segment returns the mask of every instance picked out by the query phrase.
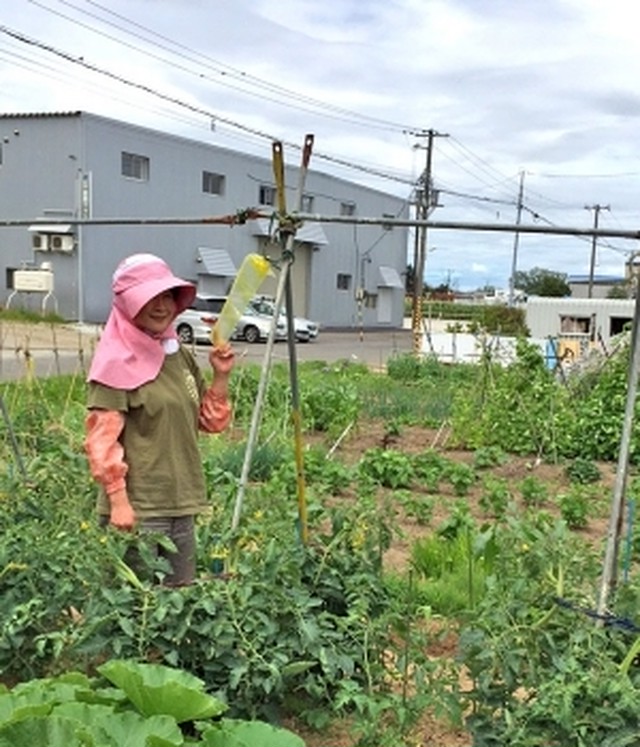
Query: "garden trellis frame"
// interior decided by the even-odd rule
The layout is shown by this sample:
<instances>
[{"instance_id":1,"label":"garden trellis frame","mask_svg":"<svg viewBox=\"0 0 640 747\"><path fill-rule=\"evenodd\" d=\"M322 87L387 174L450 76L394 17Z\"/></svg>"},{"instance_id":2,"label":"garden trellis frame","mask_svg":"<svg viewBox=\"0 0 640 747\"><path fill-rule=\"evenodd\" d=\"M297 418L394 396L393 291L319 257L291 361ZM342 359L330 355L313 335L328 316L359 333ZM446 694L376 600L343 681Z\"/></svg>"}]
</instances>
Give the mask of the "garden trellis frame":
<instances>
[{"instance_id":1,"label":"garden trellis frame","mask_svg":"<svg viewBox=\"0 0 640 747\"><path fill-rule=\"evenodd\" d=\"M232 520L231 531L235 532L238 527L259 425L264 398L272 363L272 347L284 297L285 301L288 333L287 337L288 347L292 418L294 430L294 441L299 530L300 538L304 545L308 539L308 530L302 447L301 421L293 315L293 301L290 271L294 258L294 239L298 222L287 214L284 177L284 165L282 144L276 140L273 144L273 168L278 200L278 234L282 248L281 266L275 300L273 317L264 358L256 401L253 411L251 425ZM309 134L305 139L299 176L296 199L298 211L302 202L305 182L313 144L313 136Z\"/></svg>"},{"instance_id":2,"label":"garden trellis frame","mask_svg":"<svg viewBox=\"0 0 640 747\"><path fill-rule=\"evenodd\" d=\"M43 225L75 225L81 227L87 225L120 226L199 225L240 225L248 220L263 218L277 221L278 226L283 228L282 235L292 242L295 234L295 227L306 221L321 223L356 225L376 225L388 227L422 227L426 229L570 236L640 240L640 230L597 228L585 228L539 225L408 219L380 217L332 216L298 212L288 216L283 210L276 213L251 207L232 214L214 217L117 218L49 219L22 220L0 219L0 228L25 227ZM624 508L624 498L628 470L629 446L627 440L631 434L640 365L640 309L640 293L637 293L632 335L633 346L623 430L611 510L607 545L597 612L602 613L606 608L611 590L615 587ZM280 292L280 302L287 276L286 272ZM304 157L300 176L306 169ZM287 313L291 313L289 303ZM271 354L269 346L266 353ZM292 233L292 218L294 229Z\"/></svg>"}]
</instances>

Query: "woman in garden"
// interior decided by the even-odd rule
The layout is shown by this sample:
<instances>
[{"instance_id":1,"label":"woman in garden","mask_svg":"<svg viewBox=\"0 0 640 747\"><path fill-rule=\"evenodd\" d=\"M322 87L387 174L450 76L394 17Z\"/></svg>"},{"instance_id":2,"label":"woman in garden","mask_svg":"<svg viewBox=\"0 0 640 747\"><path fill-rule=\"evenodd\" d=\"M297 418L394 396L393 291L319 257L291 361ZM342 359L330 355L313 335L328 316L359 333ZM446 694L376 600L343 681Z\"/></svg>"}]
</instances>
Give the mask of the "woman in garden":
<instances>
[{"instance_id":1,"label":"woman in garden","mask_svg":"<svg viewBox=\"0 0 640 747\"><path fill-rule=\"evenodd\" d=\"M196 286L174 276L168 264L153 254L135 254L121 261L112 277L113 305L90 367L85 446L92 474L101 487L98 508L102 523L123 531L137 529L160 533L170 538L177 551L165 554L171 568L163 583L176 586L192 583L195 576L195 536L194 517L207 507L204 478L197 440L199 430L215 434L225 429L232 417L228 394L228 381L234 362L234 353L227 343L213 347L209 355L214 377L208 389L193 354L179 343L173 325L174 318L192 303Z\"/></svg>"}]
</instances>

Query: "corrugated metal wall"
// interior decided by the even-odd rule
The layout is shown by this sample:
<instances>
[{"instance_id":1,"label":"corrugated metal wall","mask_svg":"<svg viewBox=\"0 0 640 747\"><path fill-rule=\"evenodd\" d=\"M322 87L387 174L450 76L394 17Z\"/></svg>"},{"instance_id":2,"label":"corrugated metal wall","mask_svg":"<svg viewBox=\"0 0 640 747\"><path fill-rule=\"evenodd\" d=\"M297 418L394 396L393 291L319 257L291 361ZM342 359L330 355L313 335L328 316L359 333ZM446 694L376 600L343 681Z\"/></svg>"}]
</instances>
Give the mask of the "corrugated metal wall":
<instances>
[{"instance_id":1,"label":"corrugated metal wall","mask_svg":"<svg viewBox=\"0 0 640 747\"><path fill-rule=\"evenodd\" d=\"M604 342L608 343L617 328L621 327L624 320L632 320L634 312L634 300L601 299L545 298L528 298L526 306L526 322L532 337L538 338L563 336L576 339L583 338L597 339L599 334ZM588 323L588 329L583 332L579 329L581 320ZM571 329L567 318L577 319L578 324ZM562 323L563 318L565 322L564 329Z\"/></svg>"},{"instance_id":2,"label":"corrugated metal wall","mask_svg":"<svg viewBox=\"0 0 640 747\"><path fill-rule=\"evenodd\" d=\"M260 185L273 185L271 158L262 159L84 113L33 117L0 117L0 134L12 138L3 149L3 163L0 172L0 217L7 219L42 218L46 209L62 209L80 215L79 175L90 175L92 218L202 217L235 214L239 209L258 206ZM153 251L168 260L176 273L197 283L199 272L198 247L226 250L237 267L248 252L258 250L262 240L248 225L233 227L196 225L188 226L86 226L81 230L79 251L63 256L34 256L26 228L0 229L0 261L6 267L19 267L21 262L46 259L53 262L56 279L56 294L63 317L76 320L81 304L84 321L103 321L110 306L110 277L118 261L134 251ZM325 326L350 327L358 321L355 293L359 283L375 296L379 265L392 266L401 274L406 270L408 229L322 224L329 243L313 249L305 244L293 273L296 312L320 320ZM304 192L313 197L313 213L339 216L341 203L356 203L358 216L376 217L387 215L408 216L408 204L401 198L313 171L313 161ZM404 289L393 289L390 322L380 322L374 305L365 310L365 325L402 327ZM149 181L141 181L121 176L121 155L123 151L149 158ZM202 171L224 175L223 194L211 195L202 191ZM286 169L289 202L291 206L297 184L297 163ZM352 276L349 290L337 289L338 273ZM82 274L78 281L80 251ZM4 301L11 291L5 287Z\"/></svg>"}]
</instances>

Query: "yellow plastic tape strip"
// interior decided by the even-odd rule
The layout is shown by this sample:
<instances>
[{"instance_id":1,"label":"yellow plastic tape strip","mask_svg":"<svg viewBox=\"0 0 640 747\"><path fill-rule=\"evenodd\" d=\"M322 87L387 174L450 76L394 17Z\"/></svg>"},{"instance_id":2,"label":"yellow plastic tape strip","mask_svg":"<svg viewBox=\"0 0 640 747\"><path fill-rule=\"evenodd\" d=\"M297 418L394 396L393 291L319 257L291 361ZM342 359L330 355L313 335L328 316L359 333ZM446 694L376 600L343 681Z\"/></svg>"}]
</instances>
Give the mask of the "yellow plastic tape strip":
<instances>
[{"instance_id":1,"label":"yellow plastic tape strip","mask_svg":"<svg viewBox=\"0 0 640 747\"><path fill-rule=\"evenodd\" d=\"M215 346L226 343L230 338L249 302L256 293L270 270L269 261L261 255L254 253L249 253L244 259L233 283L227 299L212 330L212 341Z\"/></svg>"}]
</instances>

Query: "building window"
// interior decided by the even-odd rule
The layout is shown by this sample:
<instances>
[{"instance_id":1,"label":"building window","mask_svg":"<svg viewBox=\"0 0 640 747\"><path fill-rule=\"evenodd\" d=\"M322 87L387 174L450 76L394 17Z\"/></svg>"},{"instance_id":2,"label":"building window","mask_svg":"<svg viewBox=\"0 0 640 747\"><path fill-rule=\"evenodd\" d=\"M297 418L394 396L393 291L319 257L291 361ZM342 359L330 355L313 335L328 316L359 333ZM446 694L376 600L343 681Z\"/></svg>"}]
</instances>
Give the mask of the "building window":
<instances>
[{"instance_id":1,"label":"building window","mask_svg":"<svg viewBox=\"0 0 640 747\"><path fill-rule=\"evenodd\" d=\"M202 191L207 194L220 195L224 195L225 179L224 175L206 171L202 171Z\"/></svg>"},{"instance_id":2,"label":"building window","mask_svg":"<svg viewBox=\"0 0 640 747\"><path fill-rule=\"evenodd\" d=\"M592 327L592 317L566 316L560 315L560 332L563 334L590 334Z\"/></svg>"},{"instance_id":3,"label":"building window","mask_svg":"<svg viewBox=\"0 0 640 747\"><path fill-rule=\"evenodd\" d=\"M1 142L0 143L0 167L3 163L3 146Z\"/></svg>"},{"instance_id":4,"label":"building window","mask_svg":"<svg viewBox=\"0 0 640 747\"><path fill-rule=\"evenodd\" d=\"M301 202L301 213L312 213L314 208L314 196L307 194L303 194Z\"/></svg>"},{"instance_id":5,"label":"building window","mask_svg":"<svg viewBox=\"0 0 640 747\"><path fill-rule=\"evenodd\" d=\"M17 268L13 267L5 267L5 278L6 288L12 290L14 289L14 275Z\"/></svg>"},{"instance_id":6,"label":"building window","mask_svg":"<svg viewBox=\"0 0 640 747\"><path fill-rule=\"evenodd\" d=\"M349 274L337 273L337 289L342 290L348 290L351 288L352 276Z\"/></svg>"},{"instance_id":7,"label":"building window","mask_svg":"<svg viewBox=\"0 0 640 747\"><path fill-rule=\"evenodd\" d=\"M353 202L341 202L340 207L340 216L354 216L356 213L356 204Z\"/></svg>"},{"instance_id":8,"label":"building window","mask_svg":"<svg viewBox=\"0 0 640 747\"><path fill-rule=\"evenodd\" d=\"M372 309L376 309L377 305L378 295L374 293L366 293L364 297L364 304L365 308Z\"/></svg>"},{"instance_id":9,"label":"building window","mask_svg":"<svg viewBox=\"0 0 640 747\"><path fill-rule=\"evenodd\" d=\"M612 337L627 331L631 330L633 320L629 317L612 317L609 320L609 336Z\"/></svg>"},{"instance_id":10,"label":"building window","mask_svg":"<svg viewBox=\"0 0 640 747\"><path fill-rule=\"evenodd\" d=\"M149 181L150 162L147 157L122 151L121 158L121 173L125 177L141 181Z\"/></svg>"},{"instance_id":11,"label":"building window","mask_svg":"<svg viewBox=\"0 0 640 747\"><path fill-rule=\"evenodd\" d=\"M276 202L276 191L275 187L266 185L261 185L259 189L259 205L275 206Z\"/></svg>"}]
</instances>

